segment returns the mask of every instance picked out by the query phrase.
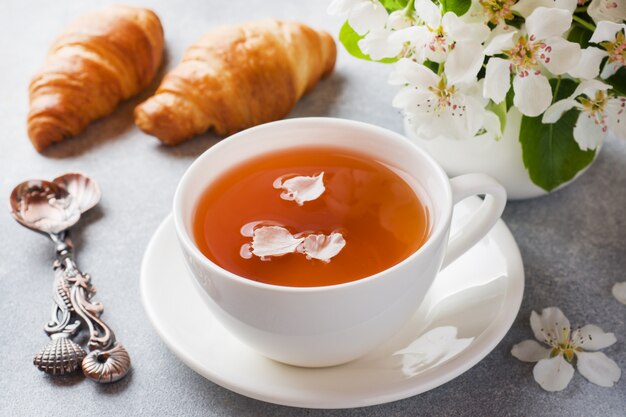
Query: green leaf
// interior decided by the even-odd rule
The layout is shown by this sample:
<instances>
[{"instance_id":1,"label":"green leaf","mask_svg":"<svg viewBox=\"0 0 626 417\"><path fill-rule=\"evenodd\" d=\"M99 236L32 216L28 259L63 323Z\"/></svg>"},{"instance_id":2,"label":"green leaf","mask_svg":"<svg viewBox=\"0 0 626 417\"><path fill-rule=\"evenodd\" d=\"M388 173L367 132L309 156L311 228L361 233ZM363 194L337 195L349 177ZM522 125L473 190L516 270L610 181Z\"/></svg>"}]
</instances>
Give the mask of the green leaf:
<instances>
[{"instance_id":1,"label":"green leaf","mask_svg":"<svg viewBox=\"0 0 626 417\"><path fill-rule=\"evenodd\" d=\"M513 86L510 86L508 91L507 92L505 100L507 108L507 111L512 107L514 106L514 91L512 87ZM512 84L512 81L513 75L511 75L511 80L510 84Z\"/></svg>"},{"instance_id":2,"label":"green leaf","mask_svg":"<svg viewBox=\"0 0 626 417\"><path fill-rule=\"evenodd\" d=\"M489 111L493 112L499 119L500 123L501 132L503 133L505 129L507 118L507 108L506 99L497 104L491 100L490 100L486 108Z\"/></svg>"},{"instance_id":3,"label":"green leaf","mask_svg":"<svg viewBox=\"0 0 626 417\"><path fill-rule=\"evenodd\" d=\"M340 30L339 37L340 42L344 45L345 49L352 55L358 58L367 60L371 60L368 55L363 54L358 45L358 41L364 37L355 32L354 30L347 21L346 21Z\"/></svg>"},{"instance_id":4,"label":"green leaf","mask_svg":"<svg viewBox=\"0 0 626 417\"><path fill-rule=\"evenodd\" d=\"M435 73L438 73L439 67L440 64L426 59L423 63L424 67L425 66Z\"/></svg>"},{"instance_id":5,"label":"green leaf","mask_svg":"<svg viewBox=\"0 0 626 417\"><path fill-rule=\"evenodd\" d=\"M586 48L593 33L587 29L577 25L573 25L573 26L568 35L567 39L572 42L578 43L582 48Z\"/></svg>"},{"instance_id":6,"label":"green leaf","mask_svg":"<svg viewBox=\"0 0 626 417\"><path fill-rule=\"evenodd\" d=\"M615 74L604 81L611 85L615 93L622 96L626 96L626 67L621 67Z\"/></svg>"},{"instance_id":7,"label":"green leaf","mask_svg":"<svg viewBox=\"0 0 626 417\"><path fill-rule=\"evenodd\" d=\"M364 36L359 35L349 24L347 20L342 27L339 34L339 38L340 42L344 45L345 49L352 55L357 58L366 60L370 61L374 61L367 55L362 52L358 44L359 40L361 40ZM376 61L374 62L389 63L397 62L397 58L386 58L381 60Z\"/></svg>"},{"instance_id":8,"label":"green leaf","mask_svg":"<svg viewBox=\"0 0 626 417\"><path fill-rule=\"evenodd\" d=\"M456 15L461 16L465 14L469 9L471 5L471 0L438 0L442 7L442 15L450 11L455 13Z\"/></svg>"},{"instance_id":9,"label":"green leaf","mask_svg":"<svg viewBox=\"0 0 626 417\"><path fill-rule=\"evenodd\" d=\"M408 2L408 0L380 0L381 3L389 13L399 10L403 9L407 6Z\"/></svg>"},{"instance_id":10,"label":"green leaf","mask_svg":"<svg viewBox=\"0 0 626 417\"><path fill-rule=\"evenodd\" d=\"M521 126L519 139L521 143L524 164L532 181L546 191L550 191L573 178L580 171L586 167L593 161L596 151L592 150L582 151L574 139L572 132L580 112L576 109L572 109L567 112L555 124L545 124L541 123L542 115L535 117L523 116ZM564 79L551 81L556 101L570 95L576 87L577 83L572 80Z\"/></svg>"}]
</instances>

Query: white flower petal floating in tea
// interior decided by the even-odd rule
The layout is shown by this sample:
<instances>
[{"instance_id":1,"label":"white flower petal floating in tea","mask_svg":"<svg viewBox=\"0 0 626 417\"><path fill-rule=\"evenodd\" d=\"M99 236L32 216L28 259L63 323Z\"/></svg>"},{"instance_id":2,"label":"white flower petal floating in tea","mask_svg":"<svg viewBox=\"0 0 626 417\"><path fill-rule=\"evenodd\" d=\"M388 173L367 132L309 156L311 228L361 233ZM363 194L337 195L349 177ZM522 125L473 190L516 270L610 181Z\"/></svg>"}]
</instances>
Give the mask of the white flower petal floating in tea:
<instances>
[{"instance_id":1,"label":"white flower petal floating in tea","mask_svg":"<svg viewBox=\"0 0 626 417\"><path fill-rule=\"evenodd\" d=\"M240 234L245 237L253 237L254 235L255 229L266 226L278 226L282 227L283 225L278 222L267 220L262 220L260 221L254 221L247 223L240 228Z\"/></svg>"},{"instance_id":2,"label":"white flower petal floating in tea","mask_svg":"<svg viewBox=\"0 0 626 417\"><path fill-rule=\"evenodd\" d=\"M251 222L240 229L243 236L247 236L251 226L255 227L252 233L253 240L252 243L245 243L240 250L240 256L245 259L250 259L254 256L260 257L263 261L272 256L281 256L290 253L300 253L306 255L307 259L316 259L324 262L328 262L341 251L346 244L345 240L341 233L335 232L328 235L322 234L312 234L300 233L296 235L292 235L289 230L279 225L259 226L262 222Z\"/></svg>"},{"instance_id":3,"label":"white flower petal floating in tea","mask_svg":"<svg viewBox=\"0 0 626 417\"><path fill-rule=\"evenodd\" d=\"M252 254L261 258L271 256L279 256L295 252L297 248L304 240L304 238L295 238L286 228L279 226L264 226L254 230L252 246Z\"/></svg>"},{"instance_id":4,"label":"white flower petal floating in tea","mask_svg":"<svg viewBox=\"0 0 626 417\"><path fill-rule=\"evenodd\" d=\"M283 182L281 177L275 180L273 186L278 189L282 189L281 198L288 201L295 201L298 205L302 205L306 202L315 200L323 194L325 190L323 179L324 172L322 172L315 176L298 176L288 179Z\"/></svg>"},{"instance_id":5,"label":"white flower petal floating in tea","mask_svg":"<svg viewBox=\"0 0 626 417\"><path fill-rule=\"evenodd\" d=\"M307 236L301 246L303 253L307 255L307 257L324 261L324 262L328 262L342 250L346 243L346 242L341 233L334 232L329 235L319 234L312 234Z\"/></svg>"}]
</instances>

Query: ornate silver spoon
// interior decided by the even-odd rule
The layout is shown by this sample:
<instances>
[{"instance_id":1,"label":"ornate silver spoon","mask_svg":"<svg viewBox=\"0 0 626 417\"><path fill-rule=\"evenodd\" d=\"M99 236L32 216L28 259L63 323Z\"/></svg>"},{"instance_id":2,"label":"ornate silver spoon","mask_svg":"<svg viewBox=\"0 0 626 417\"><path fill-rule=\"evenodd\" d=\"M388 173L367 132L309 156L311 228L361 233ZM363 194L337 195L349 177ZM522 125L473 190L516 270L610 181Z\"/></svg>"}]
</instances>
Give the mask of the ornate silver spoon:
<instances>
[{"instance_id":1,"label":"ornate silver spoon","mask_svg":"<svg viewBox=\"0 0 626 417\"><path fill-rule=\"evenodd\" d=\"M99 318L103 311L103 304L90 301L96 291L92 285L90 276L80 271L74 260L72 243L69 237L69 228L78 221L82 213L96 205L100 198L100 190L95 182L82 174L72 173L57 178L52 181L34 180L24 182L15 187L10 198L10 209L13 216L23 226L46 235L55 243L57 258L54 263L55 278L53 287L54 299L51 318L44 328L52 340L34 357L34 364L41 370L49 374L58 375L74 372L80 367L87 378L102 382L114 382L124 377L130 368L130 358L123 346L116 342L115 333ZM89 354L70 339L78 333L83 322L89 330Z\"/></svg>"}]
</instances>

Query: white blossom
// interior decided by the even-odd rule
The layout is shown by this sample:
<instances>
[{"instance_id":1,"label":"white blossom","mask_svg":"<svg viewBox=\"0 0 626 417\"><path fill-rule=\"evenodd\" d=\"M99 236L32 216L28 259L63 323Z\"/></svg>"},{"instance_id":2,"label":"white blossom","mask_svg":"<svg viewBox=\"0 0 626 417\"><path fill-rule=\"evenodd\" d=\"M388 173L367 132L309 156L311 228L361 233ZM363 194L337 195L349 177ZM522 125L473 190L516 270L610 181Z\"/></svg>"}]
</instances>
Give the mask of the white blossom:
<instances>
[{"instance_id":1,"label":"white blossom","mask_svg":"<svg viewBox=\"0 0 626 417\"><path fill-rule=\"evenodd\" d=\"M618 381L621 375L621 371L617 364L603 353L597 351L615 343L616 339L614 333L605 333L600 327L593 325L587 325L572 332L569 321L559 309L552 306L543 310L541 314L531 313L530 324L535 336L543 345L534 340L526 340L513 346L511 353L519 360L527 362L537 362L533 369L533 376L543 389L550 391L560 391L566 388L574 374L573 361L576 357L578 371L592 383L606 387L611 387Z\"/></svg>"},{"instance_id":2,"label":"white blossom","mask_svg":"<svg viewBox=\"0 0 626 417\"><path fill-rule=\"evenodd\" d=\"M402 109L417 135L426 138L435 138L440 136L457 139L462 139L474 136L484 125L486 112L485 108L486 102L480 94L480 83L475 82L457 85L448 81L444 73L441 77L424 66L408 59L403 59L397 62L389 80L391 84L404 86L394 99L393 106Z\"/></svg>"},{"instance_id":3,"label":"white blossom","mask_svg":"<svg viewBox=\"0 0 626 417\"><path fill-rule=\"evenodd\" d=\"M525 30L509 32L494 37L484 50L487 55L503 54L508 58L491 57L487 64L483 94L497 103L503 101L510 87L509 74L513 72L514 105L526 116L538 116L552 103L552 91L547 77L542 74L543 66L554 75L563 74L578 64L581 55L580 46L576 43L566 41L562 36L570 27L573 15L565 9L539 7L526 18Z\"/></svg>"},{"instance_id":4,"label":"white blossom","mask_svg":"<svg viewBox=\"0 0 626 417\"><path fill-rule=\"evenodd\" d=\"M328 7L327 12L332 15L347 15L348 24L360 35L364 35L370 31L384 28L386 22L388 17L388 13L382 4L377 0L333 0Z\"/></svg>"},{"instance_id":5,"label":"white blossom","mask_svg":"<svg viewBox=\"0 0 626 417\"><path fill-rule=\"evenodd\" d=\"M415 60L421 64L427 59L433 62L444 63L447 78L451 83L467 82L474 78L482 66L484 55L482 44L490 34L488 26L483 23L468 23L464 21L453 12L448 12L442 16L440 8L430 0L415 0L415 13L425 24L404 29L411 36L406 36L410 41Z\"/></svg>"},{"instance_id":6,"label":"white blossom","mask_svg":"<svg viewBox=\"0 0 626 417\"><path fill-rule=\"evenodd\" d=\"M415 29L414 26L417 22L415 14L405 9L400 9L389 14L384 26L370 30L358 43L360 50L374 60L380 60L386 58L396 58L402 54L408 54L410 43L414 36Z\"/></svg>"},{"instance_id":7,"label":"white blossom","mask_svg":"<svg viewBox=\"0 0 626 417\"><path fill-rule=\"evenodd\" d=\"M606 79L615 73L620 68L626 65L626 39L625 35L626 29L626 24L623 23L619 24L606 21L598 22L598 24L590 40L590 42L599 44L604 50L602 55L609 57L601 73L601 77Z\"/></svg>"},{"instance_id":8,"label":"white blossom","mask_svg":"<svg viewBox=\"0 0 626 417\"><path fill-rule=\"evenodd\" d=\"M588 47L581 50L581 56L578 64L567 72L573 77L583 79L594 79L599 75L601 62L609 54L605 51L595 47Z\"/></svg>"},{"instance_id":9,"label":"white blossom","mask_svg":"<svg viewBox=\"0 0 626 417\"><path fill-rule=\"evenodd\" d=\"M588 7L587 12L592 19L598 24L602 21L619 22L626 20L626 2L623 0L592 0Z\"/></svg>"},{"instance_id":10,"label":"white blossom","mask_svg":"<svg viewBox=\"0 0 626 417\"><path fill-rule=\"evenodd\" d=\"M576 107L580 112L573 133L574 138L582 150L596 149L607 136L610 130L620 137L626 139L626 119L625 114L626 98L610 96L607 91L611 86L596 80L586 80L581 83L570 97L559 101L550 106L544 114L542 121L547 124L556 122L567 111Z\"/></svg>"},{"instance_id":11,"label":"white blossom","mask_svg":"<svg viewBox=\"0 0 626 417\"><path fill-rule=\"evenodd\" d=\"M512 9L517 12L525 18L531 15L536 9L540 7L549 8L556 8L566 10L571 14L573 13L577 6L577 0L520 0L512 6Z\"/></svg>"},{"instance_id":12,"label":"white blossom","mask_svg":"<svg viewBox=\"0 0 626 417\"><path fill-rule=\"evenodd\" d=\"M403 51L406 44L410 42L412 32L414 28L410 28L399 30L391 30L386 27L370 31L364 38L358 41L358 46L362 52L374 60L380 60L386 58L397 58Z\"/></svg>"}]
</instances>

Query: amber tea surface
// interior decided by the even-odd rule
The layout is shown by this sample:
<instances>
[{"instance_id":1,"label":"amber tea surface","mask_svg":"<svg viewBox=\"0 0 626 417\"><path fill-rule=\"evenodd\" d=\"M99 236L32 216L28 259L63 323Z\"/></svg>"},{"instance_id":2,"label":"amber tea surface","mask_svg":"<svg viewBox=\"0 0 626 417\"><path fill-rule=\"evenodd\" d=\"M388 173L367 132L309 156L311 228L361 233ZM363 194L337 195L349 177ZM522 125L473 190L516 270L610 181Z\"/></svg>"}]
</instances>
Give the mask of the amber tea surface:
<instances>
[{"instance_id":1,"label":"amber tea surface","mask_svg":"<svg viewBox=\"0 0 626 417\"><path fill-rule=\"evenodd\" d=\"M393 170L369 157L341 149L302 147L263 155L246 161L224 173L209 185L197 203L193 219L193 231L196 244L205 256L223 268L245 278L276 285L300 287L324 286L354 281L380 272L400 262L416 251L426 241L429 231L428 210L412 187Z\"/></svg>"}]
</instances>

